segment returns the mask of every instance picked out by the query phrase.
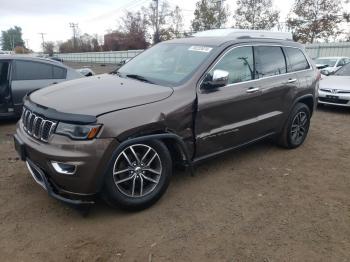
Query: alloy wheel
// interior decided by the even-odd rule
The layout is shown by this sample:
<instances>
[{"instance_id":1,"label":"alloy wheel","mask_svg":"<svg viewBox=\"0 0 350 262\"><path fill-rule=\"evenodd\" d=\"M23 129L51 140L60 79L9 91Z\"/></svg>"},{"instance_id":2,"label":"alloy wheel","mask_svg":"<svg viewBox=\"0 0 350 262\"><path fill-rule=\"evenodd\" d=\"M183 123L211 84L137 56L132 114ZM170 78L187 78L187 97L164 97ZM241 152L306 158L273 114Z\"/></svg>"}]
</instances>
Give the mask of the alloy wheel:
<instances>
[{"instance_id":1,"label":"alloy wheel","mask_svg":"<svg viewBox=\"0 0 350 262\"><path fill-rule=\"evenodd\" d=\"M291 139L294 144L300 144L303 140L307 132L308 124L308 117L306 113L302 111L299 111L295 116L292 122L291 131L290 130Z\"/></svg>"},{"instance_id":2,"label":"alloy wheel","mask_svg":"<svg viewBox=\"0 0 350 262\"><path fill-rule=\"evenodd\" d=\"M114 164L113 171L113 178L116 186L120 192L129 197L138 198L143 197L154 191L160 180L162 172L162 165L161 160L156 150L149 146L144 144L137 144L126 147L118 156Z\"/></svg>"}]
</instances>

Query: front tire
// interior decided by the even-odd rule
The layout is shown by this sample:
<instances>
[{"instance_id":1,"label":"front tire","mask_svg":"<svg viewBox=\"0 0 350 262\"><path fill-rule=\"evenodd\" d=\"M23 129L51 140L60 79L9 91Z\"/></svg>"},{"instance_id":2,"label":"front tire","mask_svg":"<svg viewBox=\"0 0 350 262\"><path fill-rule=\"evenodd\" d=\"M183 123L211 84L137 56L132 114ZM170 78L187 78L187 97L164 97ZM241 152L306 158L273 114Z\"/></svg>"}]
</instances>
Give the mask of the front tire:
<instances>
[{"instance_id":1,"label":"front tire","mask_svg":"<svg viewBox=\"0 0 350 262\"><path fill-rule=\"evenodd\" d=\"M154 140L140 143L132 144L127 146L121 150L119 150L113 160L113 165L109 168L105 178L103 196L107 203L114 207L130 210L142 210L154 204L165 192L169 184L172 173L172 162L170 154L167 148L162 142Z\"/></svg>"},{"instance_id":2,"label":"front tire","mask_svg":"<svg viewBox=\"0 0 350 262\"><path fill-rule=\"evenodd\" d=\"M278 140L278 144L283 147L290 149L296 148L303 144L307 136L309 130L311 113L309 107L303 103L297 103L294 107L282 131L279 136Z\"/></svg>"}]
</instances>

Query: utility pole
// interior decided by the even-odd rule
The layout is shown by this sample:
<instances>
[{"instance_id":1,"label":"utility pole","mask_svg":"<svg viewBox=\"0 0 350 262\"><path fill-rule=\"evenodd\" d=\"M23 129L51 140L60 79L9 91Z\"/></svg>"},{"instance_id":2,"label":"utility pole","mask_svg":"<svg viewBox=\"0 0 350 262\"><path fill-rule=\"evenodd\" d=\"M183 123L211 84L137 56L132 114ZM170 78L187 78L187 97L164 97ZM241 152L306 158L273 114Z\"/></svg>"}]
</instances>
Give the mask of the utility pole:
<instances>
[{"instance_id":1,"label":"utility pole","mask_svg":"<svg viewBox=\"0 0 350 262\"><path fill-rule=\"evenodd\" d=\"M15 45L14 35L12 33L10 37L11 37L10 41L11 39L11 43L12 51L14 51Z\"/></svg>"},{"instance_id":2,"label":"utility pole","mask_svg":"<svg viewBox=\"0 0 350 262\"><path fill-rule=\"evenodd\" d=\"M155 32L154 41L156 43L160 42L159 31L159 0L152 0L154 1L156 6L155 5L156 9L156 14L155 14L156 16L155 21L156 19L155 24L156 22L155 26L156 28Z\"/></svg>"},{"instance_id":3,"label":"utility pole","mask_svg":"<svg viewBox=\"0 0 350 262\"><path fill-rule=\"evenodd\" d=\"M29 39L24 39L26 44L26 48L29 49Z\"/></svg>"},{"instance_id":4,"label":"utility pole","mask_svg":"<svg viewBox=\"0 0 350 262\"><path fill-rule=\"evenodd\" d=\"M73 34L73 45L75 51L76 49L76 40L78 25L77 23L69 23L70 28L72 28Z\"/></svg>"},{"instance_id":5,"label":"utility pole","mask_svg":"<svg viewBox=\"0 0 350 262\"><path fill-rule=\"evenodd\" d=\"M225 0L217 0L213 2L217 5L218 11L218 27L221 28L222 26L222 17L221 19L223 4Z\"/></svg>"},{"instance_id":6,"label":"utility pole","mask_svg":"<svg viewBox=\"0 0 350 262\"><path fill-rule=\"evenodd\" d=\"M41 33L37 33L40 34L42 39L42 43L43 53L45 52L45 44L44 35L46 35L46 33L45 33L39 32Z\"/></svg>"}]
</instances>

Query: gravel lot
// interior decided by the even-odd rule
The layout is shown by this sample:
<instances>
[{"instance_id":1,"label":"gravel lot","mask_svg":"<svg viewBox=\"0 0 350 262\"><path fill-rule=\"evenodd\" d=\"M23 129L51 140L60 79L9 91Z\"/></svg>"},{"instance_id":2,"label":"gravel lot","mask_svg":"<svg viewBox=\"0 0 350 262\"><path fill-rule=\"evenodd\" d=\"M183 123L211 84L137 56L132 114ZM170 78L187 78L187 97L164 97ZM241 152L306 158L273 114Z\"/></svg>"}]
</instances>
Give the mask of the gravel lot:
<instances>
[{"instance_id":1,"label":"gravel lot","mask_svg":"<svg viewBox=\"0 0 350 262\"><path fill-rule=\"evenodd\" d=\"M314 115L309 135L304 145L296 150L286 150L276 147L268 141L260 143L207 162L196 168L196 177L190 177L186 172L176 172L168 191L156 205L142 212L131 213L111 209L100 201L93 207L88 217L84 218L75 210L50 198L32 179L13 148L12 135L15 129L15 122L0 122L0 247L1 261L212 261L350 261L350 110L322 106Z\"/></svg>"}]
</instances>

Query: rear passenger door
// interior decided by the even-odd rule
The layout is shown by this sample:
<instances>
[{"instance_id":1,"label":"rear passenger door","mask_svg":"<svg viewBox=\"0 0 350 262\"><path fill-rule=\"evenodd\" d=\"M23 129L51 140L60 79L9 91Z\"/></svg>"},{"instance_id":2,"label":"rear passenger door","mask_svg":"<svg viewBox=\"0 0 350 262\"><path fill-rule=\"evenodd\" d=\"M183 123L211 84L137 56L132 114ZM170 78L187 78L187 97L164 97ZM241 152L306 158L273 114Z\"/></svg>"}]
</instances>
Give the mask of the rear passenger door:
<instances>
[{"instance_id":1,"label":"rear passenger door","mask_svg":"<svg viewBox=\"0 0 350 262\"><path fill-rule=\"evenodd\" d=\"M259 88L261 92L260 102L259 103L258 118L259 120L257 125L258 135L262 136L271 133L278 132L287 116L295 93L299 85L298 78L295 73L289 73L287 67L287 61L286 56L281 46L263 45L256 45L254 48L256 74L259 79Z\"/></svg>"},{"instance_id":2,"label":"rear passenger door","mask_svg":"<svg viewBox=\"0 0 350 262\"><path fill-rule=\"evenodd\" d=\"M11 86L12 92L12 96L14 105L18 105L22 104L22 100L25 95L30 92L34 90L42 88L65 80L66 76L66 69L64 68L47 63L33 61L21 60L15 60L13 64L12 79Z\"/></svg>"},{"instance_id":3,"label":"rear passenger door","mask_svg":"<svg viewBox=\"0 0 350 262\"><path fill-rule=\"evenodd\" d=\"M301 49L294 47L282 47L286 55L288 68L287 69L289 73L295 74L297 79L299 83L299 87L297 91L299 97L303 95L310 94L310 90L316 90L315 85L316 87L317 81L314 73L310 73L312 70L312 68L306 57Z\"/></svg>"}]
</instances>

